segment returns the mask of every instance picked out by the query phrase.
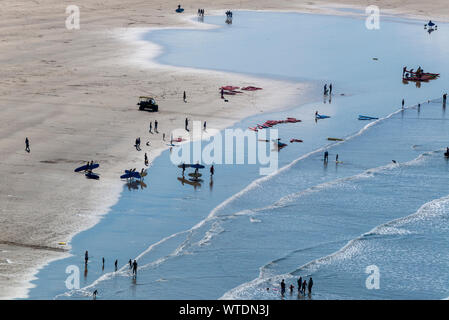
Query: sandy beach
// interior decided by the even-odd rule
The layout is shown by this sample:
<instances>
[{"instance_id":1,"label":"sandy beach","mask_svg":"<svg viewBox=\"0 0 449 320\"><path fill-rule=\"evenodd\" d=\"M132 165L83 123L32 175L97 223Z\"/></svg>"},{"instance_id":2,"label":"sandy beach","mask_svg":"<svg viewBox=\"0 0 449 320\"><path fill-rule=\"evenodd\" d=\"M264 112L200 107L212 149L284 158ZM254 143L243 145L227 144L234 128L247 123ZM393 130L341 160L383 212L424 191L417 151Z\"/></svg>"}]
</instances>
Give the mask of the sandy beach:
<instances>
[{"instance_id":1,"label":"sandy beach","mask_svg":"<svg viewBox=\"0 0 449 320\"><path fill-rule=\"evenodd\" d=\"M52 260L61 258L68 254L70 239L77 233L93 226L119 198L123 183L118 178L125 168L143 167L144 151L151 160L167 147L162 138L162 132L168 137L172 130L183 127L184 119L207 121L208 127L222 129L250 115L285 108L302 94L306 100L309 84L283 82L234 74L161 66L150 62L150 58L158 53L158 48L138 40L138 36L148 28L177 27L195 28L202 26L188 20L188 15L195 15L197 8L205 8L207 13L212 10L239 9L317 12L332 14L344 14L334 9L343 6L362 8L367 4L377 4L384 13L395 13L407 16L447 20L449 14L443 0L425 4L417 1L377 1L373 3L347 0L330 3L319 1L215 1L213 5L206 1L186 1L181 4L187 11L181 16L174 12L175 4L168 4L162 1L101 1L93 3L86 0L77 1L81 14L81 30L69 30L65 29L66 5L54 0L28 2L7 0L2 2L1 41L0 116L2 123L0 130L0 170L2 174L0 182L0 299L25 298L32 279L37 270ZM251 85L263 87L262 91L235 96L226 105L220 97L218 88L224 85ZM91 159L100 163L101 181L93 181L73 173L73 169ZM138 112L136 104L140 95L152 95L157 101L161 110L157 113ZM133 146L135 138L140 136L143 142L150 141L151 147L144 146L140 153ZM159 121L159 134L148 134L149 122ZM25 136L30 139L30 154L25 151ZM187 92L187 104L182 99L183 91ZM57 245L66 241L66 246Z\"/></svg>"}]
</instances>

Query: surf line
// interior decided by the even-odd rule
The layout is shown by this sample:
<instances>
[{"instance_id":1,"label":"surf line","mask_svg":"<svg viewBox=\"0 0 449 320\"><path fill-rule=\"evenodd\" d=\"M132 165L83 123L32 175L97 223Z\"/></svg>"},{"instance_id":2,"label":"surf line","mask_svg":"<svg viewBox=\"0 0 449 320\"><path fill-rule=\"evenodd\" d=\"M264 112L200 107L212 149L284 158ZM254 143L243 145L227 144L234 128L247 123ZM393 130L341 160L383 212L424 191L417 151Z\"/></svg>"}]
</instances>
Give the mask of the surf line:
<instances>
[{"instance_id":1,"label":"surf line","mask_svg":"<svg viewBox=\"0 0 449 320\"><path fill-rule=\"evenodd\" d=\"M193 232L200 228L209 221L215 218L216 214L234 200L239 198L246 193L255 188L262 183L270 180L277 175L289 169L297 163L315 154L322 152L327 149L331 148L359 136L369 129L369 128L382 122L405 110L415 108L418 106L414 105L398 109L384 117L378 119L366 125L354 134L344 137L344 141L337 141L334 143L321 147L302 156L294 160L290 163L268 175L255 180L240 191L227 199L213 209L211 211L208 216L189 229L168 236L151 245L135 258L137 262L144 256L160 245L171 239L183 234L188 234L185 240L171 253L152 262L140 267L140 269L145 269L154 265L158 265L177 255L182 252L189 242L193 234ZM110 272L110 273L102 275L91 284L76 291L83 291L93 287L99 283L115 275L118 272ZM123 271L126 267L126 265L119 269L118 273L123 274ZM70 293L64 293L56 296L68 296Z\"/></svg>"}]
</instances>

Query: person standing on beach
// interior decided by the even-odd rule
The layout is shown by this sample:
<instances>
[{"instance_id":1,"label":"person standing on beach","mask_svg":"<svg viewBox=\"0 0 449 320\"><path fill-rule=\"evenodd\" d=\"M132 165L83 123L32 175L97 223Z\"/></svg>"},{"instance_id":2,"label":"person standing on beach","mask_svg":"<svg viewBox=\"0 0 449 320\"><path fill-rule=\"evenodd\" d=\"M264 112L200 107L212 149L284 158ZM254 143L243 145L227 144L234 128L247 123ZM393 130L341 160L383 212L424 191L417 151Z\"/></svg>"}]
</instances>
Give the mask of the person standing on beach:
<instances>
[{"instance_id":1,"label":"person standing on beach","mask_svg":"<svg viewBox=\"0 0 449 320\"><path fill-rule=\"evenodd\" d=\"M103 256L102 261L102 270L104 270L104 268L105 260Z\"/></svg>"},{"instance_id":2,"label":"person standing on beach","mask_svg":"<svg viewBox=\"0 0 449 320\"><path fill-rule=\"evenodd\" d=\"M96 296L98 292L97 290L98 289L94 290L93 295L93 300L96 300Z\"/></svg>"},{"instance_id":3,"label":"person standing on beach","mask_svg":"<svg viewBox=\"0 0 449 320\"><path fill-rule=\"evenodd\" d=\"M213 176L214 174L214 167L215 166L211 165L210 170L210 175Z\"/></svg>"},{"instance_id":4,"label":"person standing on beach","mask_svg":"<svg viewBox=\"0 0 449 320\"><path fill-rule=\"evenodd\" d=\"M116 259L114 264L115 266L115 271L117 271L118 265L118 260Z\"/></svg>"},{"instance_id":5,"label":"person standing on beach","mask_svg":"<svg viewBox=\"0 0 449 320\"><path fill-rule=\"evenodd\" d=\"M338 159L339 157L337 153L336 158L336 160L335 160L338 164Z\"/></svg>"},{"instance_id":6,"label":"person standing on beach","mask_svg":"<svg viewBox=\"0 0 449 320\"><path fill-rule=\"evenodd\" d=\"M152 133L152 122L150 122L149 131L149 133Z\"/></svg>"},{"instance_id":7,"label":"person standing on beach","mask_svg":"<svg viewBox=\"0 0 449 320\"><path fill-rule=\"evenodd\" d=\"M402 110L404 107L405 101L406 100L402 99Z\"/></svg>"},{"instance_id":8,"label":"person standing on beach","mask_svg":"<svg viewBox=\"0 0 449 320\"><path fill-rule=\"evenodd\" d=\"M148 166L148 158L147 153L145 153L144 160L145 166Z\"/></svg>"},{"instance_id":9,"label":"person standing on beach","mask_svg":"<svg viewBox=\"0 0 449 320\"><path fill-rule=\"evenodd\" d=\"M221 99L224 99L224 90L225 89L221 88Z\"/></svg>"},{"instance_id":10,"label":"person standing on beach","mask_svg":"<svg viewBox=\"0 0 449 320\"><path fill-rule=\"evenodd\" d=\"M134 260L133 265L133 274L136 275L137 275L137 264L136 260Z\"/></svg>"},{"instance_id":11,"label":"person standing on beach","mask_svg":"<svg viewBox=\"0 0 449 320\"><path fill-rule=\"evenodd\" d=\"M183 163L182 166L182 174L184 177L186 167L185 163Z\"/></svg>"},{"instance_id":12,"label":"person standing on beach","mask_svg":"<svg viewBox=\"0 0 449 320\"><path fill-rule=\"evenodd\" d=\"M309 295L312 293L312 289L313 283L312 277L310 277L308 285L308 291Z\"/></svg>"},{"instance_id":13,"label":"person standing on beach","mask_svg":"<svg viewBox=\"0 0 449 320\"><path fill-rule=\"evenodd\" d=\"M30 153L30 150L29 141L28 137L26 137L25 141L26 149L25 147L26 152Z\"/></svg>"},{"instance_id":14,"label":"person standing on beach","mask_svg":"<svg viewBox=\"0 0 449 320\"><path fill-rule=\"evenodd\" d=\"M443 106L447 105L446 104L447 97L447 93L444 93L443 96Z\"/></svg>"},{"instance_id":15,"label":"person standing on beach","mask_svg":"<svg viewBox=\"0 0 449 320\"><path fill-rule=\"evenodd\" d=\"M85 254L85 263L87 266L88 260L88 252L86 249Z\"/></svg>"},{"instance_id":16,"label":"person standing on beach","mask_svg":"<svg viewBox=\"0 0 449 320\"><path fill-rule=\"evenodd\" d=\"M328 162L328 151L325 151L324 156L324 162Z\"/></svg>"},{"instance_id":17,"label":"person standing on beach","mask_svg":"<svg viewBox=\"0 0 449 320\"><path fill-rule=\"evenodd\" d=\"M128 264L129 262L129 267L131 270L132 266L132 261L130 258Z\"/></svg>"},{"instance_id":18,"label":"person standing on beach","mask_svg":"<svg viewBox=\"0 0 449 320\"><path fill-rule=\"evenodd\" d=\"M159 121L155 120L155 125L154 129L155 127L155 132L158 133L158 122Z\"/></svg>"},{"instance_id":19,"label":"person standing on beach","mask_svg":"<svg viewBox=\"0 0 449 320\"><path fill-rule=\"evenodd\" d=\"M189 131L188 128L188 118L186 118L185 121L185 130L188 131Z\"/></svg>"},{"instance_id":20,"label":"person standing on beach","mask_svg":"<svg viewBox=\"0 0 449 320\"><path fill-rule=\"evenodd\" d=\"M327 84L325 84L324 87L324 95L327 95L328 90L327 89Z\"/></svg>"},{"instance_id":21,"label":"person standing on beach","mask_svg":"<svg viewBox=\"0 0 449 320\"><path fill-rule=\"evenodd\" d=\"M284 296L285 292L285 284L284 279L282 279L281 284L281 295Z\"/></svg>"},{"instance_id":22,"label":"person standing on beach","mask_svg":"<svg viewBox=\"0 0 449 320\"><path fill-rule=\"evenodd\" d=\"M183 99L185 103L187 102L186 99L186 93L184 90L183 95Z\"/></svg>"},{"instance_id":23,"label":"person standing on beach","mask_svg":"<svg viewBox=\"0 0 449 320\"><path fill-rule=\"evenodd\" d=\"M206 125L207 127L206 121L204 121L203 128L204 131L206 131Z\"/></svg>"},{"instance_id":24,"label":"person standing on beach","mask_svg":"<svg viewBox=\"0 0 449 320\"><path fill-rule=\"evenodd\" d=\"M302 284L302 291L305 295L306 292L307 282L305 279Z\"/></svg>"},{"instance_id":25,"label":"person standing on beach","mask_svg":"<svg viewBox=\"0 0 449 320\"><path fill-rule=\"evenodd\" d=\"M333 94L332 93L332 82L329 86L329 95Z\"/></svg>"},{"instance_id":26,"label":"person standing on beach","mask_svg":"<svg viewBox=\"0 0 449 320\"><path fill-rule=\"evenodd\" d=\"M299 293L303 292L301 290L302 281L302 278L301 275L297 281L298 293Z\"/></svg>"}]
</instances>

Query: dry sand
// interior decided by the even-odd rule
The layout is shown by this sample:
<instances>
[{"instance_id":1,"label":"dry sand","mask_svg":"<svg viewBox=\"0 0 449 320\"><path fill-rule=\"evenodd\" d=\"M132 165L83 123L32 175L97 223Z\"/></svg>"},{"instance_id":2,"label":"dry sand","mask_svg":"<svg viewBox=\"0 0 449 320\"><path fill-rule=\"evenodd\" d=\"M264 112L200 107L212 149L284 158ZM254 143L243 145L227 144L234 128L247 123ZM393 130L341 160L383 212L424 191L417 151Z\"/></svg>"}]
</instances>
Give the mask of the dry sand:
<instances>
[{"instance_id":1,"label":"dry sand","mask_svg":"<svg viewBox=\"0 0 449 320\"><path fill-rule=\"evenodd\" d=\"M340 14L334 10L335 4L359 7L366 4L375 4L392 12L435 19L447 19L449 13L443 0L425 4L420 1L365 1L337 0L332 4L321 1L218 0L213 2L202 0L181 2L186 11L184 15L174 14L175 3L170 4L157 0L111 0L105 1L79 0L71 2L56 0L3 0L1 5L0 38L0 120L0 299L26 297L33 275L49 261L68 255L69 246L58 246L59 241L68 242L78 232L94 225L118 199L122 186L118 176L125 168L142 167L144 151L153 159L166 147L161 134L183 126L185 119L207 121L209 127L221 129L247 116L287 106L295 98L297 103L305 102L298 96L307 93L308 85L253 78L242 75L159 66L147 62L151 54L157 52L157 48L135 40L142 28L176 27L199 27L184 17L196 13L197 8L205 8L207 13L214 9L244 9L317 12ZM262 86L265 90L233 97L226 104L219 98L218 87L229 84ZM101 181L92 181L73 173L73 169L87 160L97 160L100 164ZM81 11L81 29L69 31L65 27L65 9L68 4L77 4ZM161 106L158 113L139 112L135 106L139 95L153 95ZM140 153L134 149L133 142L139 135L143 141L151 140L151 148L144 146ZM159 121L159 134L148 134L149 121ZM30 137L31 153L25 153L24 137ZM181 101L184 89L187 93L188 103Z\"/></svg>"}]
</instances>

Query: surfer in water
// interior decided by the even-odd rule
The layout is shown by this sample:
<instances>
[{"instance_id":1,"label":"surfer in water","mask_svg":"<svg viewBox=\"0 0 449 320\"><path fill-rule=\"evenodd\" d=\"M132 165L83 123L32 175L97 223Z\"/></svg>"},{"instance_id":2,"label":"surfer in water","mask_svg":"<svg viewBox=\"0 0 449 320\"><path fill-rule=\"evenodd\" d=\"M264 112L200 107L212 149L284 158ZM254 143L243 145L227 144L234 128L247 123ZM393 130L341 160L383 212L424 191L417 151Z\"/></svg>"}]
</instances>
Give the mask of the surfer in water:
<instances>
[{"instance_id":1,"label":"surfer in water","mask_svg":"<svg viewBox=\"0 0 449 320\"><path fill-rule=\"evenodd\" d=\"M97 290L98 289L94 290L93 295L93 300L96 300L96 296L98 292Z\"/></svg>"},{"instance_id":2,"label":"surfer in water","mask_svg":"<svg viewBox=\"0 0 449 320\"><path fill-rule=\"evenodd\" d=\"M325 151L324 156L324 162L328 162L328 151Z\"/></svg>"},{"instance_id":3,"label":"surfer in water","mask_svg":"<svg viewBox=\"0 0 449 320\"><path fill-rule=\"evenodd\" d=\"M86 249L85 254L85 263L87 266L88 260L88 252Z\"/></svg>"},{"instance_id":4,"label":"surfer in water","mask_svg":"<svg viewBox=\"0 0 449 320\"><path fill-rule=\"evenodd\" d=\"M302 291L305 295L307 285L307 281L305 279L302 284Z\"/></svg>"},{"instance_id":5,"label":"surfer in water","mask_svg":"<svg viewBox=\"0 0 449 320\"><path fill-rule=\"evenodd\" d=\"M25 141L26 149L25 147L26 152L30 153L30 150L29 141L28 137L26 137Z\"/></svg>"}]
</instances>

